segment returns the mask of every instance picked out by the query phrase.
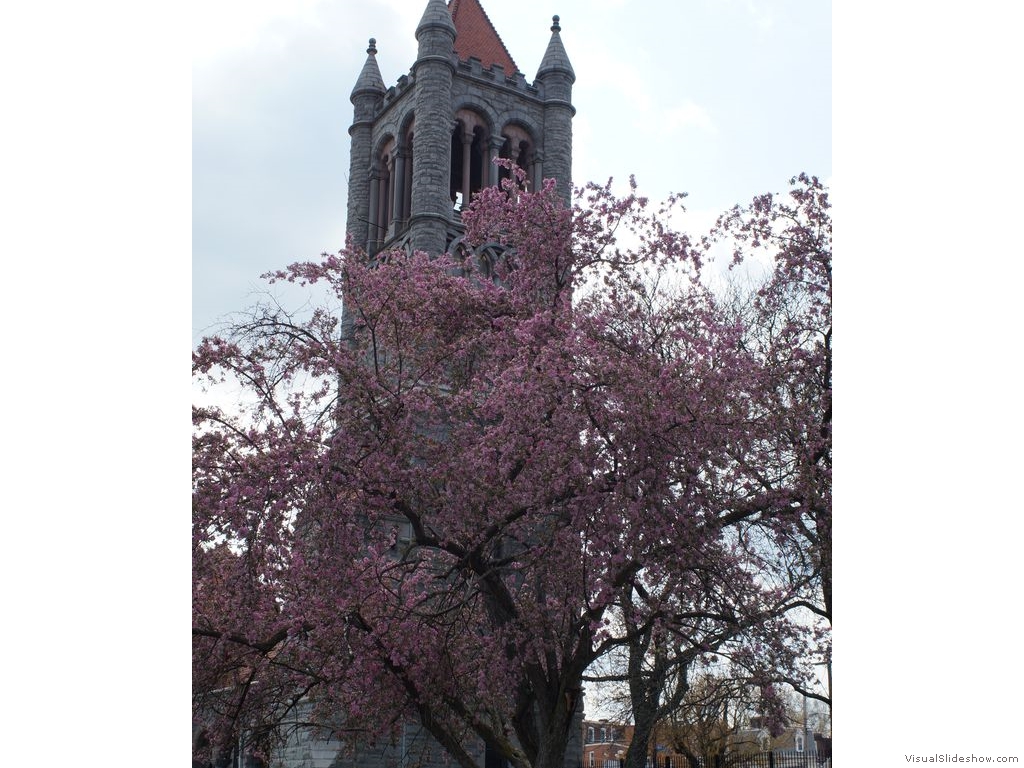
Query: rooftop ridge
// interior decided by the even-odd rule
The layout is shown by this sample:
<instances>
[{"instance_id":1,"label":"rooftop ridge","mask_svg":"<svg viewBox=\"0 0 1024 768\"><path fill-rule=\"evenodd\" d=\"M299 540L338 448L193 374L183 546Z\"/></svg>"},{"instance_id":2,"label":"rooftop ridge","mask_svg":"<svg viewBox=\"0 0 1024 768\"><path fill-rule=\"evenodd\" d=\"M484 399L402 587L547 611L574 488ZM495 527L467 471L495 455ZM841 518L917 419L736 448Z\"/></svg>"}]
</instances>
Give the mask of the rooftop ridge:
<instances>
[{"instance_id":1,"label":"rooftop ridge","mask_svg":"<svg viewBox=\"0 0 1024 768\"><path fill-rule=\"evenodd\" d=\"M502 65L509 76L520 71L509 51L486 11L478 0L449 0L449 10L457 30L455 49L460 60L468 60L471 56L480 59L486 70L496 63ZM476 27L472 15L474 10L478 12L485 26L483 30ZM471 9L460 18L467 19L463 25L459 24L460 15L459 10L467 6Z\"/></svg>"}]
</instances>

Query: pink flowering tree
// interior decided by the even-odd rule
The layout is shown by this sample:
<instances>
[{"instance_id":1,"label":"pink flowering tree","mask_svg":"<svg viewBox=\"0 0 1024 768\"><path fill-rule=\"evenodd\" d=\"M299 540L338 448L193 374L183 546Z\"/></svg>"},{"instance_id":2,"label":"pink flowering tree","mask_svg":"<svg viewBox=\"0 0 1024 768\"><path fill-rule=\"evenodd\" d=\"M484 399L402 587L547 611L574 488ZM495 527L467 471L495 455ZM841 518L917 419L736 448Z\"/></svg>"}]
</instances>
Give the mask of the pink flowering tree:
<instances>
[{"instance_id":1,"label":"pink flowering tree","mask_svg":"<svg viewBox=\"0 0 1024 768\"><path fill-rule=\"evenodd\" d=\"M727 602L736 611L727 622L720 613L705 636L675 627L659 636L637 634L642 643L629 644L628 661L602 679L628 682L628 708L638 730L626 758L627 768L644 765L647 738L658 721L687 719L692 678L710 660L715 674L732 686L748 690L762 721L773 733L785 726L783 701L789 690L831 705L831 236L828 192L816 178L800 175L786 195L760 195L748 206L735 208L723 215L702 243L705 253L727 244L736 278L715 295L720 322L733 324L740 334L735 345L743 359L730 367L740 383L731 390L734 412L743 428L732 432L726 460L713 476L722 494L712 502L720 525L731 531L729 541L748 558L758 588L753 601L731 596ZM750 279L759 264L768 274Z\"/></svg>"},{"instance_id":2,"label":"pink flowering tree","mask_svg":"<svg viewBox=\"0 0 1024 768\"><path fill-rule=\"evenodd\" d=\"M482 264L468 250L454 255L384 253L370 263L355 249L273 273L270 280L322 286L345 305L341 314L319 307L301 317L264 305L195 349L195 376L243 393L236 407L194 409L194 714L214 760L243 734L254 749L269 751L284 724L308 725L357 744L387 737L413 717L464 767L478 766L480 741L519 768L562 768L588 667L624 648L646 655L645 637L667 638L696 655L749 635L805 598L823 555L800 527L806 511L793 507L797 472L770 444L788 416L776 413L773 343L789 343L755 327L760 311L723 302L700 281L706 251L665 223L678 198L657 211L633 190L623 198L598 185L581 190L577 208L566 209L550 184L534 195L522 191L514 176L502 189L483 189L463 216L469 246L495 242L505 249L499 260ZM786 655L773 634L757 640ZM794 256L790 269L796 289L802 262ZM794 556L804 557L805 570L787 568Z\"/></svg>"},{"instance_id":3,"label":"pink flowering tree","mask_svg":"<svg viewBox=\"0 0 1024 768\"><path fill-rule=\"evenodd\" d=\"M757 385L748 388L752 427L735 452L737 478L750 490L732 515L744 516L743 529L771 543L794 584L800 584L795 604L809 630L802 674L772 672L757 660L764 654L746 654L743 664L766 684L785 683L799 694L830 704L832 585L831 553L832 385L832 233L828 192L817 178L801 175L793 180L788 195L759 195L748 207L737 207L722 216L706 244L727 239L732 245L734 266L756 258L771 265L768 275L753 291L734 295L729 309L745 330L742 346L750 358ZM809 675L809 667L816 667L819 674Z\"/></svg>"}]
</instances>

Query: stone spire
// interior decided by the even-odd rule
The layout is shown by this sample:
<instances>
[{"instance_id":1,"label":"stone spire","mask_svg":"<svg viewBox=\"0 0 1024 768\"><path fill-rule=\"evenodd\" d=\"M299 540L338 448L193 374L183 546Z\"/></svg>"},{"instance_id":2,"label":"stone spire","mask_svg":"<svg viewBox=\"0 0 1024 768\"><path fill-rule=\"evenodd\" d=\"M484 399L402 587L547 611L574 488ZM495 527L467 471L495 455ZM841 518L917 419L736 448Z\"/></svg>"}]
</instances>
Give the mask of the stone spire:
<instances>
[{"instance_id":1,"label":"stone spire","mask_svg":"<svg viewBox=\"0 0 1024 768\"><path fill-rule=\"evenodd\" d=\"M368 229L370 190L369 168L371 161L373 124L382 106L386 91L376 59L376 41L371 37L367 50L367 58L350 96L354 109L353 122L349 130L351 143L346 233L358 246L365 246L370 236Z\"/></svg>"},{"instance_id":2,"label":"stone spire","mask_svg":"<svg viewBox=\"0 0 1024 768\"><path fill-rule=\"evenodd\" d=\"M417 27L415 35L419 41L423 32L432 28L447 30L453 40L456 34L456 28L449 11L445 0L430 0Z\"/></svg>"},{"instance_id":3,"label":"stone spire","mask_svg":"<svg viewBox=\"0 0 1024 768\"><path fill-rule=\"evenodd\" d=\"M557 179L557 191L567 204L571 204L572 119L576 112L571 102L572 91L575 75L561 40L559 18L556 14L551 27L552 34L535 81L541 85L545 119L544 177Z\"/></svg>"},{"instance_id":4,"label":"stone spire","mask_svg":"<svg viewBox=\"0 0 1024 768\"><path fill-rule=\"evenodd\" d=\"M387 92L376 60L377 51L375 38L370 38L367 50L368 55L366 60L350 96L350 100L355 103L358 96L365 93L383 96Z\"/></svg>"},{"instance_id":5,"label":"stone spire","mask_svg":"<svg viewBox=\"0 0 1024 768\"><path fill-rule=\"evenodd\" d=\"M575 81L575 74L572 67L560 37L560 31L559 16L554 15L551 30L552 34L537 75L538 80L549 73L557 72L568 75L570 84Z\"/></svg>"}]
</instances>

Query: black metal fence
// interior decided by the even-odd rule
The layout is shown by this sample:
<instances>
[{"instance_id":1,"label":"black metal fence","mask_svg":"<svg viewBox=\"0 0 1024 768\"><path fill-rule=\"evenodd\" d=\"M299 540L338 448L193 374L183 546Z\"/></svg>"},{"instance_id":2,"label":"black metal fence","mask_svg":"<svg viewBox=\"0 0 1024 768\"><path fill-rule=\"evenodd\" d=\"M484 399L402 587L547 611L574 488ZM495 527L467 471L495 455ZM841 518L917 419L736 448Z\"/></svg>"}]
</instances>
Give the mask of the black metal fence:
<instances>
[{"instance_id":1,"label":"black metal fence","mask_svg":"<svg viewBox=\"0 0 1024 768\"><path fill-rule=\"evenodd\" d=\"M702 763L701 768L831 768L831 759L818 754L805 752L801 753L774 751L760 753L728 756L717 756L710 761Z\"/></svg>"},{"instance_id":2,"label":"black metal fence","mask_svg":"<svg viewBox=\"0 0 1024 768\"><path fill-rule=\"evenodd\" d=\"M767 751L769 752L721 754L705 757L693 758L677 755L659 757L656 763L648 760L647 768L832 768L831 757L809 752L799 753L787 751Z\"/></svg>"}]
</instances>

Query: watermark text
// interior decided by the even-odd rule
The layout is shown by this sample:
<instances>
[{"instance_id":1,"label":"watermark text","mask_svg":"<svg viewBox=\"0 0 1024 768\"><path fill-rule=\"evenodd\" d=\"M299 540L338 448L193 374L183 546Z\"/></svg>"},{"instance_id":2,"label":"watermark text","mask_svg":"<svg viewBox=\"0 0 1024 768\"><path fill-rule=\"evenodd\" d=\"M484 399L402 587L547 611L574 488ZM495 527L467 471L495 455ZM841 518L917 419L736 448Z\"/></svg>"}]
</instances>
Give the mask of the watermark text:
<instances>
[{"instance_id":1,"label":"watermark text","mask_svg":"<svg viewBox=\"0 0 1024 768\"><path fill-rule=\"evenodd\" d=\"M988 756L971 754L946 753L942 754L922 755L906 754L905 758L908 763L1018 763L1020 758L1012 756Z\"/></svg>"}]
</instances>

